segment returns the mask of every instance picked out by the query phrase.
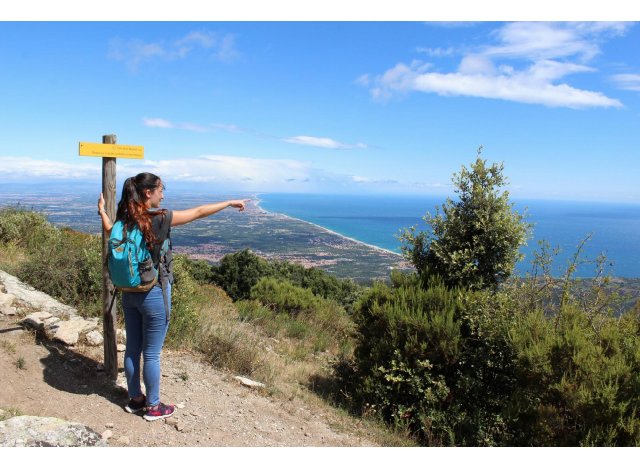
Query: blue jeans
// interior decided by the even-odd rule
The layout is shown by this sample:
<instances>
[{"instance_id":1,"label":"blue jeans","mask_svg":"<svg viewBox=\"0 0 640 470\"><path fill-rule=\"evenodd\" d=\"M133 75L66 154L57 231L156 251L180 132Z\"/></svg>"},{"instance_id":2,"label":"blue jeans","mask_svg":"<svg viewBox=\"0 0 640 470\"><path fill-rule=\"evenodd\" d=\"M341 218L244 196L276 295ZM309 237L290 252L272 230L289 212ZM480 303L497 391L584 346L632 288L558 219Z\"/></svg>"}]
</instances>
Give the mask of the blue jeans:
<instances>
[{"instance_id":1,"label":"blue jeans","mask_svg":"<svg viewBox=\"0 0 640 470\"><path fill-rule=\"evenodd\" d=\"M147 396L146 402L147 406L154 406L160 403L160 355L169 325L169 315L165 311L165 306L161 287L157 285L147 292L136 293L122 292L122 304L125 318L126 338L126 347L124 359L124 368L127 381L129 397L136 398L142 395L140 383L140 360L142 355L144 361L142 374ZM167 282L167 300L170 307L171 304L171 285Z\"/></svg>"}]
</instances>

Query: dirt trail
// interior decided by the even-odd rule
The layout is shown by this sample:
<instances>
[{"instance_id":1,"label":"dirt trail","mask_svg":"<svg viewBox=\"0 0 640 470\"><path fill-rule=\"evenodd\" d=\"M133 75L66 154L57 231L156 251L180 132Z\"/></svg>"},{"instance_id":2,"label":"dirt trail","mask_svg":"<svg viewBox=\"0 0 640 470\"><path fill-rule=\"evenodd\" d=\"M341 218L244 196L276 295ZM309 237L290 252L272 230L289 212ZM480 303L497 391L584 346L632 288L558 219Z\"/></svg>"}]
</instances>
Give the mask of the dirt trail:
<instances>
[{"instance_id":1,"label":"dirt trail","mask_svg":"<svg viewBox=\"0 0 640 470\"><path fill-rule=\"evenodd\" d=\"M174 417L149 423L140 416L126 413L123 408L127 401L126 390L108 380L98 367L102 357L102 347L79 346L74 348L35 337L34 333L23 330L14 317L0 316L0 408L6 411L17 410L20 414L56 417L84 424L101 433L111 434L108 440L110 446L138 447L145 446L242 446L375 446L366 429L358 421L345 416L327 406L309 404L299 398L283 399L240 385L231 375L215 369L192 354L163 350L161 396L163 402L180 404ZM124 353L119 353L119 364L121 368Z\"/></svg>"}]
</instances>

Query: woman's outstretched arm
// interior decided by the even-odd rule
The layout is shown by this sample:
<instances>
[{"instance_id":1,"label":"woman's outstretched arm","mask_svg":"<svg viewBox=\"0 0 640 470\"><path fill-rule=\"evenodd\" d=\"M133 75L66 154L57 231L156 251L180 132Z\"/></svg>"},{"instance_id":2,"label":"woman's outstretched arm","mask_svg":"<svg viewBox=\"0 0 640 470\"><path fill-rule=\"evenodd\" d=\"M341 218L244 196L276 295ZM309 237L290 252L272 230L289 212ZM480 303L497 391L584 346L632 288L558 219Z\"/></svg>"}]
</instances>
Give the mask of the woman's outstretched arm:
<instances>
[{"instance_id":1,"label":"woman's outstretched arm","mask_svg":"<svg viewBox=\"0 0 640 470\"><path fill-rule=\"evenodd\" d=\"M101 218L103 230L106 232L107 237L110 236L111 231L113 226L113 224L110 220L104 208L105 204L104 198L102 192L98 202L98 212Z\"/></svg>"},{"instance_id":2,"label":"woman's outstretched arm","mask_svg":"<svg viewBox=\"0 0 640 470\"><path fill-rule=\"evenodd\" d=\"M172 226L184 225L198 219L212 215L228 207L238 208L240 212L245 210L245 203L251 200L249 199L244 200L233 200L222 202L204 205L185 210L174 210L171 225Z\"/></svg>"}]
</instances>

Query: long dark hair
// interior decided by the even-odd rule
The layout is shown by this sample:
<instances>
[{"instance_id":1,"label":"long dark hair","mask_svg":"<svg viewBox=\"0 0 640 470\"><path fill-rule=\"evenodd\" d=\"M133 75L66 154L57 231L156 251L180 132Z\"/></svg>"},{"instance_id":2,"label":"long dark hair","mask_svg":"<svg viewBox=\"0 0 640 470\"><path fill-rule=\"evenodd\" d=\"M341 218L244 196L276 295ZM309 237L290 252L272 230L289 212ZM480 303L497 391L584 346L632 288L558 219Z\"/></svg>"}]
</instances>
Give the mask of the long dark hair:
<instances>
[{"instance_id":1,"label":"long dark hair","mask_svg":"<svg viewBox=\"0 0 640 470\"><path fill-rule=\"evenodd\" d=\"M162 183L159 177L150 173L140 173L134 177L127 178L124 183L122 191L122 195L117 207L116 220L120 220L124 222L125 230L132 229L136 224L143 233L148 249L151 250L156 242L156 238L152 229L152 220L153 214L166 212L166 210L157 211L153 213L149 212L145 206L146 198L144 191L147 189L152 190L156 189Z\"/></svg>"}]
</instances>

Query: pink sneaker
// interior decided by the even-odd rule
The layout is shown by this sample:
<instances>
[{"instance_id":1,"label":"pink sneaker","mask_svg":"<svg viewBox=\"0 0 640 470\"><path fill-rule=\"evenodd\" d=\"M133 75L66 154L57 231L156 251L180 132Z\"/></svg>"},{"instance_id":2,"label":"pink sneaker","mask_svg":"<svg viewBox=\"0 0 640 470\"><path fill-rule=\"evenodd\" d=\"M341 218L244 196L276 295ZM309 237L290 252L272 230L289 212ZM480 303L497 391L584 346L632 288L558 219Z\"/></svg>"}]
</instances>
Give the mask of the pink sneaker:
<instances>
[{"instance_id":1,"label":"pink sneaker","mask_svg":"<svg viewBox=\"0 0 640 470\"><path fill-rule=\"evenodd\" d=\"M143 416L145 420L149 421L153 421L159 419L166 418L173 415L175 411L175 406L171 405L166 405L160 402L157 406L147 407L145 415Z\"/></svg>"}]
</instances>

